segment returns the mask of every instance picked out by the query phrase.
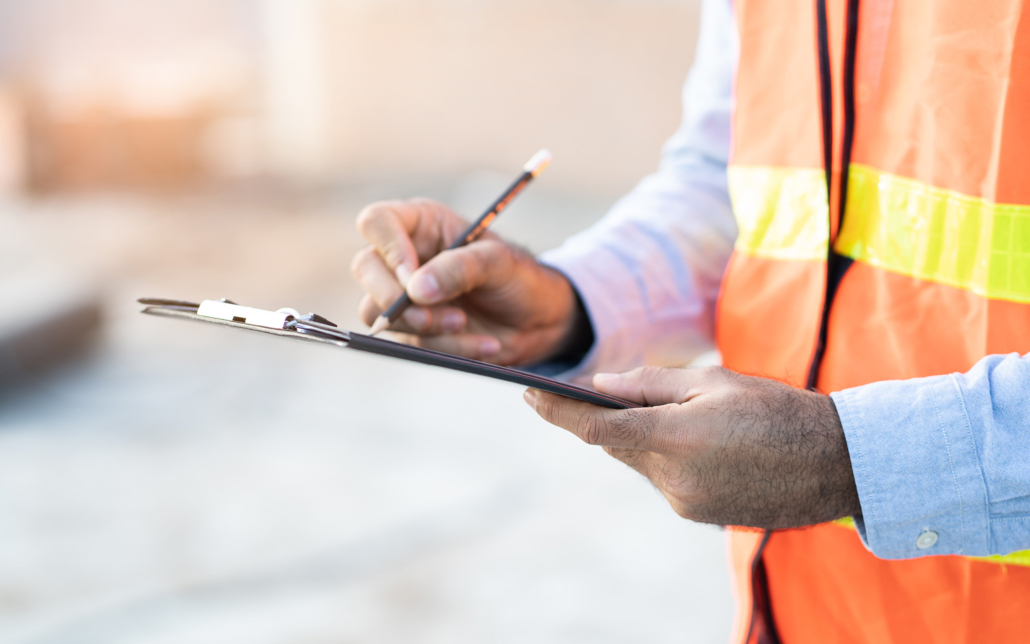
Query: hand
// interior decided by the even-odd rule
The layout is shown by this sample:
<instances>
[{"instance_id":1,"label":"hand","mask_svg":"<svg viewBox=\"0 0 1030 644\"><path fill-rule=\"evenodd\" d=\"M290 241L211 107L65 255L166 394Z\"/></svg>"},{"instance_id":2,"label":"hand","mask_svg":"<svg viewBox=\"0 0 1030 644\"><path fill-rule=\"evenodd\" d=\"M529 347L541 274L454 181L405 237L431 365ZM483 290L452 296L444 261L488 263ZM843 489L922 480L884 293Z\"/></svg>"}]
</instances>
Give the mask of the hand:
<instances>
[{"instance_id":1,"label":"hand","mask_svg":"<svg viewBox=\"0 0 1030 644\"><path fill-rule=\"evenodd\" d=\"M371 245L361 250L352 260L351 270L366 292L359 305L359 315L369 325L406 290L414 303L390 329L401 334L402 341L457 355L504 364L525 364L540 361L561 352L577 326L576 295L565 276L538 263L531 255L508 244L489 231L469 245L453 250L445 250L469 225L444 205L423 199L374 203L363 210L357 221L359 231Z\"/></svg>"},{"instance_id":2,"label":"hand","mask_svg":"<svg viewBox=\"0 0 1030 644\"><path fill-rule=\"evenodd\" d=\"M827 396L797 389L768 379L745 376L715 367L684 369L642 368L622 375L597 374L593 384L599 391L650 407L627 410L611 410L532 389L526 391L526 400L546 421L567 429L589 444L603 446L608 453L649 478L680 516L700 522L771 529L812 525L861 512L844 433L833 401Z\"/></svg>"}]
</instances>

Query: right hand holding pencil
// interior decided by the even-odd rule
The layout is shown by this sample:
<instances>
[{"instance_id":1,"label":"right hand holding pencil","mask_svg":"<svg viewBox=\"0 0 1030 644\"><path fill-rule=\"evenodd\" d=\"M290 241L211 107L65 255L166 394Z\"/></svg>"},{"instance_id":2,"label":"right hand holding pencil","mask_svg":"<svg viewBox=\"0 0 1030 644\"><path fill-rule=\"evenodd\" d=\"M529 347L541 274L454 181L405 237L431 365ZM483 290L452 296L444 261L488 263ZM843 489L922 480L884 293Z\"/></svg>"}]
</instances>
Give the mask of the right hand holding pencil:
<instances>
[{"instance_id":1,"label":"right hand holding pencil","mask_svg":"<svg viewBox=\"0 0 1030 644\"><path fill-rule=\"evenodd\" d=\"M358 252L351 263L352 272L366 292L359 305L359 315L369 325L404 292L404 283L413 303L390 329L402 341L439 351L500 364L528 364L546 359L562 351L576 322L576 297L565 276L538 263L530 254L507 243L490 231L466 246L452 250L445 250L469 224L444 205L425 199L379 202L366 207L358 217L357 228L370 245Z\"/></svg>"}]
</instances>

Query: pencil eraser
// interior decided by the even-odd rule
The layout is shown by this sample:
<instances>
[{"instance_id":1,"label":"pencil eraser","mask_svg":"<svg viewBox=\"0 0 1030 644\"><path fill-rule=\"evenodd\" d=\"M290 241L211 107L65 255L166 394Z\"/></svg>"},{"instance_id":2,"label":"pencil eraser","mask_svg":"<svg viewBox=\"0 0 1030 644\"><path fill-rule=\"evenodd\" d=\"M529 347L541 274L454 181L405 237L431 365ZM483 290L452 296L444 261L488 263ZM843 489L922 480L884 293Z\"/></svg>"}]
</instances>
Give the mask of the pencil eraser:
<instances>
[{"instance_id":1,"label":"pencil eraser","mask_svg":"<svg viewBox=\"0 0 1030 644\"><path fill-rule=\"evenodd\" d=\"M551 160L551 153L546 149L541 149L528 161L524 167L524 171L531 173L533 177L538 176L549 164Z\"/></svg>"}]
</instances>

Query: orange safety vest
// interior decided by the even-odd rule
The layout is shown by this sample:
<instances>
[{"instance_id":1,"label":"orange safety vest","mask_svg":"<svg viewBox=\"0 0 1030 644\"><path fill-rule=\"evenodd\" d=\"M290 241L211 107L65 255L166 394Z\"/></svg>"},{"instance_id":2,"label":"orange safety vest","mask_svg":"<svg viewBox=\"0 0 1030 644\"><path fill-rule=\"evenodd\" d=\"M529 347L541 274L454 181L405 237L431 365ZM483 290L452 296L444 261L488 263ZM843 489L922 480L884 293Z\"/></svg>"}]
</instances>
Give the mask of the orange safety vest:
<instances>
[{"instance_id":1,"label":"orange safety vest","mask_svg":"<svg viewBox=\"0 0 1030 644\"><path fill-rule=\"evenodd\" d=\"M829 393L872 382L968 371L984 355L1030 351L1030 2L1011 0L733 0L740 38L729 184L739 235L724 281L717 314L717 341L727 368ZM853 527L837 522L804 529L767 532L730 531L730 552L738 598L735 642L794 644L848 642L1004 643L1030 641L1030 552L990 558L939 556L900 561L878 559L863 547Z\"/></svg>"}]
</instances>

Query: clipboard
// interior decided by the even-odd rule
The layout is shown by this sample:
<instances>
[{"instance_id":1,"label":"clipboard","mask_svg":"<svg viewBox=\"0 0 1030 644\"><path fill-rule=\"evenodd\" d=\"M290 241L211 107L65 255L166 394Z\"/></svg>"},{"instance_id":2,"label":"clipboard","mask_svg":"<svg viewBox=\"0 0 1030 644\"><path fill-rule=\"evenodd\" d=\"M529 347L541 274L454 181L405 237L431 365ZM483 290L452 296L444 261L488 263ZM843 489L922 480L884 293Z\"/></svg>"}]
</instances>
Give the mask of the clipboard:
<instances>
[{"instance_id":1,"label":"clipboard","mask_svg":"<svg viewBox=\"0 0 1030 644\"><path fill-rule=\"evenodd\" d=\"M612 409L637 409L640 405L582 387L510 367L501 366L409 345L342 329L322 316L312 313L302 315L294 309L286 308L270 311L243 306L228 300L206 300L200 303L156 298L139 298L144 314L210 323L269 334L301 341L324 344L486 377L534 388Z\"/></svg>"}]
</instances>

